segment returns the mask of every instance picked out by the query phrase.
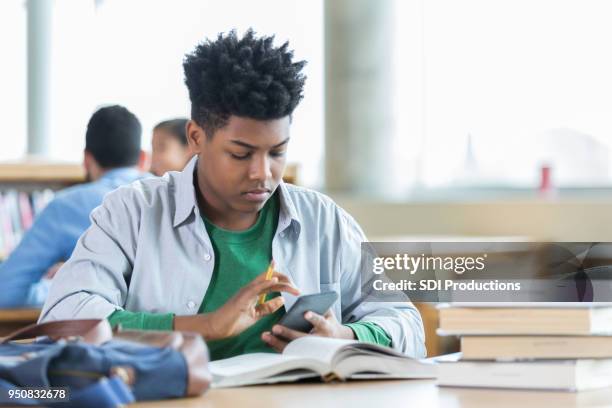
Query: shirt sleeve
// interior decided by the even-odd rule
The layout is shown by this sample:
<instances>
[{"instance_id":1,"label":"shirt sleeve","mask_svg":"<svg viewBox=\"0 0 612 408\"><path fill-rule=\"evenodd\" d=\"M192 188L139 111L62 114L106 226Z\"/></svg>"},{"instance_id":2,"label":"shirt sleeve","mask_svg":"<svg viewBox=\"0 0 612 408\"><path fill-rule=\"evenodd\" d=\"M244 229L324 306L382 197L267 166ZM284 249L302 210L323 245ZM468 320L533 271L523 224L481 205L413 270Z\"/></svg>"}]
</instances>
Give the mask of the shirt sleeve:
<instances>
[{"instance_id":1,"label":"shirt sleeve","mask_svg":"<svg viewBox=\"0 0 612 408\"><path fill-rule=\"evenodd\" d=\"M55 276L41 313L40 322L65 319L107 318L115 311L124 309L128 291L128 283L135 257L135 238L138 234L139 210L134 204L130 189L120 188L106 195L102 205L93 210L90 216L91 225L79 239L72 255Z\"/></svg>"},{"instance_id":2,"label":"shirt sleeve","mask_svg":"<svg viewBox=\"0 0 612 408\"><path fill-rule=\"evenodd\" d=\"M114 327L118 325L125 329L148 330L173 330L173 326L174 314L170 313L163 314L156 313L133 312L122 310L117 310L108 317L109 324Z\"/></svg>"},{"instance_id":3,"label":"shirt sleeve","mask_svg":"<svg viewBox=\"0 0 612 408\"><path fill-rule=\"evenodd\" d=\"M367 322L375 324L381 328L391 340L390 347L413 358L421 358L426 356L425 337L421 317L418 311L405 294L399 290L392 293L373 293L373 287L372 282L379 277L367 270L367 265L371 265L370 257L376 255L367 244L362 249L362 243L368 243L367 238L355 220L341 208L337 207L339 222L340 239L339 260L342 320L344 324L360 322Z\"/></svg>"},{"instance_id":4,"label":"shirt sleeve","mask_svg":"<svg viewBox=\"0 0 612 408\"><path fill-rule=\"evenodd\" d=\"M2 295L0 299L0 308L5 308L25 306L40 306L43 302L47 292L34 287L41 279L45 273L52 265L61 260L62 255L65 251L63 246L65 241L58 226L61 225L64 215L65 207L61 200L55 199L49 203L36 219L33 225L25 234L23 238L4 263L0 264L0 280L2 284Z\"/></svg>"},{"instance_id":5,"label":"shirt sleeve","mask_svg":"<svg viewBox=\"0 0 612 408\"><path fill-rule=\"evenodd\" d=\"M379 326L372 322L362 321L363 322L349 323L344 325L348 327L354 332L355 336L359 341L364 342L371 343L387 347L391 345L391 339L384 330Z\"/></svg>"}]
</instances>

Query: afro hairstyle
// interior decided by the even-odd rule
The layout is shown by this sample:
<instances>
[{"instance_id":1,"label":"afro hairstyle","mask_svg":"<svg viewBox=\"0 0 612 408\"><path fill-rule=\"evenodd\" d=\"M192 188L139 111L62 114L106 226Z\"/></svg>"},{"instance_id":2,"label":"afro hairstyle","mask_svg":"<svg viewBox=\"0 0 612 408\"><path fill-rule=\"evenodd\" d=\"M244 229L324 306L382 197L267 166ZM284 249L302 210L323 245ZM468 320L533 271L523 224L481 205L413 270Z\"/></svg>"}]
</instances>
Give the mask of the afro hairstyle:
<instances>
[{"instance_id":1,"label":"afro hairstyle","mask_svg":"<svg viewBox=\"0 0 612 408\"><path fill-rule=\"evenodd\" d=\"M235 29L225 35L221 32L215 41L208 40L198 45L191 54L186 55L183 64L186 85L188 89L191 103L191 118L211 137L215 131L225 126L232 115L258 120L272 120L290 116L302 98L303 89L306 77L301 73L306 61L293 62L293 51L288 49L288 41L278 48L273 46L274 36L264 37L257 37L253 29L249 29L242 38L238 38Z\"/></svg>"}]
</instances>

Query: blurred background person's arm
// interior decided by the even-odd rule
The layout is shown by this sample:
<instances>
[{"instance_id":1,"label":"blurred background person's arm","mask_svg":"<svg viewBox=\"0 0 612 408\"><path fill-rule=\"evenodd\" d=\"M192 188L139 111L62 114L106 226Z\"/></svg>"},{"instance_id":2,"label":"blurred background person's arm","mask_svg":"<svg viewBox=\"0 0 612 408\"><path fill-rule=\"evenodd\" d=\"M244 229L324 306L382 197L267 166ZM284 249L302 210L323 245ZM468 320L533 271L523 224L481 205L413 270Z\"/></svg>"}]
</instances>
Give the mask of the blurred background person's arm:
<instances>
[{"instance_id":1,"label":"blurred background person's arm","mask_svg":"<svg viewBox=\"0 0 612 408\"><path fill-rule=\"evenodd\" d=\"M42 306L48 292L48 282L41 280L51 267L62 259L63 254L73 249L65 247L71 243L62 236L61 225L66 209L61 199L55 199L46 207L36 219L31 229L27 231L20 243L12 252L8 259L0 265L0 279L3 289L0 298L0 307L4 308Z\"/></svg>"}]
</instances>

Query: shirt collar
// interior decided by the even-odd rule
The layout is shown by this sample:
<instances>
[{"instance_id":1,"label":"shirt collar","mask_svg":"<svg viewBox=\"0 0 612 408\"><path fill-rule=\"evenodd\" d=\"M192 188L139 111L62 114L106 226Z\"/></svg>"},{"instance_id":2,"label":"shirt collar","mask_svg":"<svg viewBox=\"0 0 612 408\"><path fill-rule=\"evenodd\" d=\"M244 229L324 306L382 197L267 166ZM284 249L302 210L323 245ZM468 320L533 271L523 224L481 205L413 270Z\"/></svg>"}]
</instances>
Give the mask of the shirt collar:
<instances>
[{"instance_id":1,"label":"shirt collar","mask_svg":"<svg viewBox=\"0 0 612 408\"><path fill-rule=\"evenodd\" d=\"M283 231L291 225L293 224L297 237L299 235L301 227L301 222L294 204L288 191L287 185L282 180L277 189L279 191L280 207L278 230Z\"/></svg>"},{"instance_id":2,"label":"shirt collar","mask_svg":"<svg viewBox=\"0 0 612 408\"><path fill-rule=\"evenodd\" d=\"M173 226L176 227L187 219L193 210L196 204L196 200L195 191L193 183L193 176L197 160L197 156L194 156L188 163L182 172L178 173L175 184L174 195L175 209Z\"/></svg>"},{"instance_id":3,"label":"shirt collar","mask_svg":"<svg viewBox=\"0 0 612 408\"><path fill-rule=\"evenodd\" d=\"M196 168L198 157L194 156L188 163L182 172L178 173L176 177L176 185L174 192L175 211L173 221L173 226L176 227L187 219L193 211L196 205L196 198L194 184L194 172ZM300 227L300 221L294 204L289 194L288 189L283 181L278 186L280 207L279 216L278 230L282 231L291 225L293 220L295 222L296 232L299 233Z\"/></svg>"}]
</instances>

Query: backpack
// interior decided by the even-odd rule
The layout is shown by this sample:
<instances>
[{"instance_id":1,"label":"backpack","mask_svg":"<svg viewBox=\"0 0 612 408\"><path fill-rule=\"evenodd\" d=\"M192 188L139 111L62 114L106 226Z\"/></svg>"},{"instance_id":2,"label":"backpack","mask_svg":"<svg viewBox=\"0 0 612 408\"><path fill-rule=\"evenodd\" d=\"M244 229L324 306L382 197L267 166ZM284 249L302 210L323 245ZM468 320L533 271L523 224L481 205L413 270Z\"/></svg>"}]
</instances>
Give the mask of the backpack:
<instances>
[{"instance_id":1,"label":"backpack","mask_svg":"<svg viewBox=\"0 0 612 408\"><path fill-rule=\"evenodd\" d=\"M0 404L60 407L73 407L112 408L136 401L175 398L202 395L208 388L212 379L208 367L208 351L202 338L198 334L183 332L119 330L113 332L107 319L89 319L85 320L63 320L31 325L17 331L0 341ZM25 342L19 340L33 338L37 340Z\"/></svg>"}]
</instances>

